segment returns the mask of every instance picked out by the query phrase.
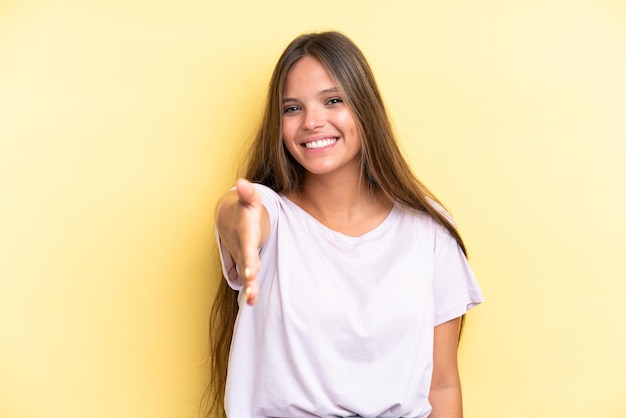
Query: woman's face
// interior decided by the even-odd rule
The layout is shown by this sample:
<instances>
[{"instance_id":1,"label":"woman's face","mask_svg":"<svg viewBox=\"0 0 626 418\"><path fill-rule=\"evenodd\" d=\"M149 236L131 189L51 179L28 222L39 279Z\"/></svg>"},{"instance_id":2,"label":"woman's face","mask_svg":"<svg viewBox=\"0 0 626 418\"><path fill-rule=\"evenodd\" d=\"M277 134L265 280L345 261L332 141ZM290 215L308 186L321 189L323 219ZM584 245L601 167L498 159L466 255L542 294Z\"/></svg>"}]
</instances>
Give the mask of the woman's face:
<instances>
[{"instance_id":1,"label":"woman's face","mask_svg":"<svg viewBox=\"0 0 626 418\"><path fill-rule=\"evenodd\" d=\"M305 56L294 64L287 75L283 96L283 142L290 153L305 169L309 175L326 175L338 173L345 173L349 175L359 174L361 143L354 117L344 102L338 88L323 65L313 57Z\"/></svg>"}]
</instances>

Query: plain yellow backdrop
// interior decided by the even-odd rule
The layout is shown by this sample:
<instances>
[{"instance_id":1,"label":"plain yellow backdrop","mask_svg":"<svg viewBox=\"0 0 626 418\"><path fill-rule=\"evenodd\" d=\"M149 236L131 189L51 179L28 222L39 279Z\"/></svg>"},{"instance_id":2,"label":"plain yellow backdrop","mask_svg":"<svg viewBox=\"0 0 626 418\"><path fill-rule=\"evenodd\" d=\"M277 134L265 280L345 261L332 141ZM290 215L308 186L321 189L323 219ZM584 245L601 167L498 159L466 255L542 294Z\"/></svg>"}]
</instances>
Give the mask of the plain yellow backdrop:
<instances>
[{"instance_id":1,"label":"plain yellow backdrop","mask_svg":"<svg viewBox=\"0 0 626 418\"><path fill-rule=\"evenodd\" d=\"M233 184L241 155L258 120L271 70L282 49L297 33L336 28L351 37L366 54L376 74L404 150L416 173L449 206L469 247L471 261L487 301L469 315L460 351L466 418L626 417L626 410L626 6L622 1L410 1L322 0L315 2L154 0L6 0L0 3L0 418L195 418L206 374L207 313L218 278L213 231L213 207L219 195Z\"/></svg>"}]
</instances>

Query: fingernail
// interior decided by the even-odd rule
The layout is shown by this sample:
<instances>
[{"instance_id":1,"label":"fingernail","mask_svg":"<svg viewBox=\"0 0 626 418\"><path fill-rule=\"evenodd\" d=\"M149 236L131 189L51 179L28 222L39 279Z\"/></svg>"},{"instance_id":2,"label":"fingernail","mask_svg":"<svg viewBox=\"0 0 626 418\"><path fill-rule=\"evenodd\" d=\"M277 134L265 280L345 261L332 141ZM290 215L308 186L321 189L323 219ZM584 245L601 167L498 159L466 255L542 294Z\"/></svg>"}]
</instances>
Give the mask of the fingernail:
<instances>
[{"instance_id":1,"label":"fingernail","mask_svg":"<svg viewBox=\"0 0 626 418\"><path fill-rule=\"evenodd\" d=\"M249 267L246 267L244 270L244 278L247 279L251 276L250 275L251 272Z\"/></svg>"},{"instance_id":2,"label":"fingernail","mask_svg":"<svg viewBox=\"0 0 626 418\"><path fill-rule=\"evenodd\" d=\"M245 296L245 300L248 301L250 297L251 292L251 288L250 286L246 286L244 292Z\"/></svg>"}]
</instances>

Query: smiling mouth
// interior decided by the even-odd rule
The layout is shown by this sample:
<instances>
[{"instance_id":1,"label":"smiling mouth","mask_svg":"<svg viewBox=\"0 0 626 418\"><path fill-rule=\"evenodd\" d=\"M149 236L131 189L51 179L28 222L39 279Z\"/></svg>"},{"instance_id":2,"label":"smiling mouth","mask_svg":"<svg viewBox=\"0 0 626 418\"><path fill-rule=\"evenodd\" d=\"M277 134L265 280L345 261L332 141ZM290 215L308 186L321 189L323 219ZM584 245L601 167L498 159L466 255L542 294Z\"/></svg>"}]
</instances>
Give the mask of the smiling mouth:
<instances>
[{"instance_id":1,"label":"smiling mouth","mask_svg":"<svg viewBox=\"0 0 626 418\"><path fill-rule=\"evenodd\" d=\"M338 138L325 138L327 139L323 139L316 141L309 142L302 144L308 149L315 149L327 147L337 142Z\"/></svg>"}]
</instances>

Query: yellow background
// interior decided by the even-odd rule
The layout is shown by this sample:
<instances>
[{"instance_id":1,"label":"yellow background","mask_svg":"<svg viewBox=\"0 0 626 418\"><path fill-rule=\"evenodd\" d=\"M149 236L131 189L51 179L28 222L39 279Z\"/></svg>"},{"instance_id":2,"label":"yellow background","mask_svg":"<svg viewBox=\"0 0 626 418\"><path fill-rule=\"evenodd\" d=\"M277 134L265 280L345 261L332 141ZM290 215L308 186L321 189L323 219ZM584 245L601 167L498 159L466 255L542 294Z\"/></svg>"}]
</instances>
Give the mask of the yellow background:
<instances>
[{"instance_id":1,"label":"yellow background","mask_svg":"<svg viewBox=\"0 0 626 418\"><path fill-rule=\"evenodd\" d=\"M285 2L281 1L175 0L5 0L0 3L0 418L194 418L205 375L206 324L217 271L212 224L215 199L233 184L240 154L257 123L272 65L288 41L301 32L333 28L345 32L362 48L374 68L404 149L416 172L451 209L469 246L471 260L488 302L470 314L460 351L466 418L626 417L626 34L626 4L621 1L364 1Z\"/></svg>"}]
</instances>

